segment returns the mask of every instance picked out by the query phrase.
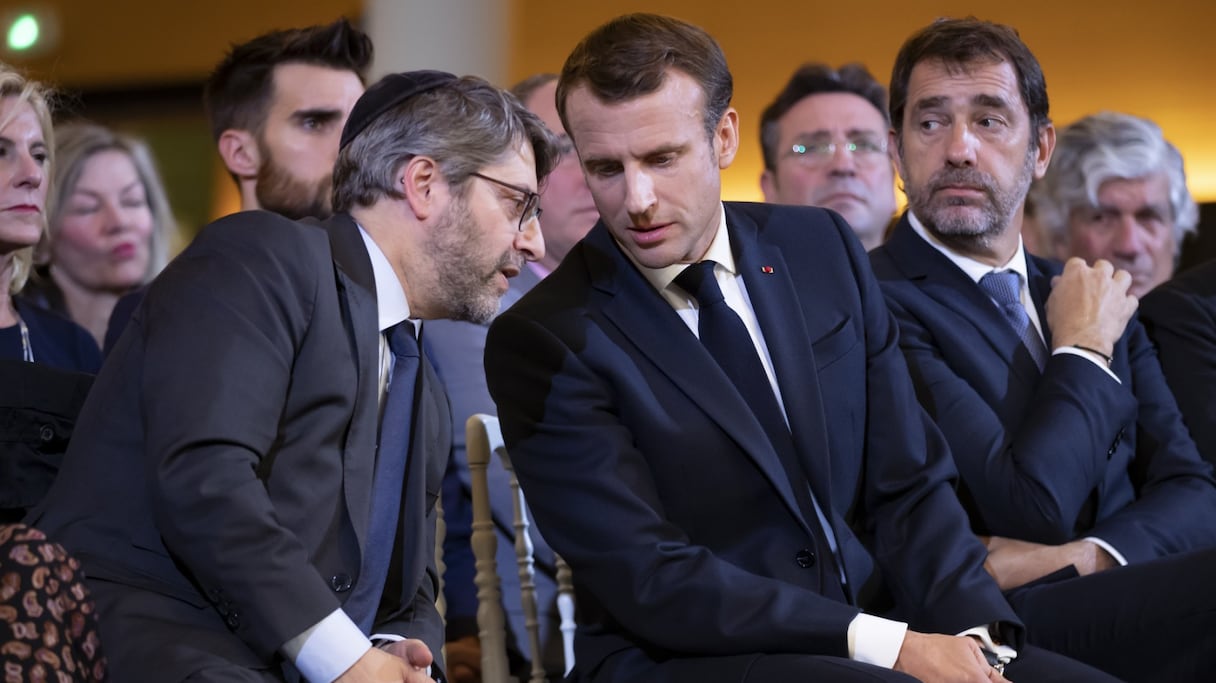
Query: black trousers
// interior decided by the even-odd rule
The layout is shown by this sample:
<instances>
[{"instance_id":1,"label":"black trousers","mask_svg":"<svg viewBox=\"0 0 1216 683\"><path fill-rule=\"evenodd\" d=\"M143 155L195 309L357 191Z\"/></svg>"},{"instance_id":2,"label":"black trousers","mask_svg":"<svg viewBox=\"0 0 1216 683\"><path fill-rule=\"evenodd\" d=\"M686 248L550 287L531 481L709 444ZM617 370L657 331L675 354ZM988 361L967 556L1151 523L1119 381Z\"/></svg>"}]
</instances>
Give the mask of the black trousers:
<instances>
[{"instance_id":1,"label":"black trousers","mask_svg":"<svg viewBox=\"0 0 1216 683\"><path fill-rule=\"evenodd\" d=\"M1061 573L1010 592L1007 597L1026 625L1029 642L1090 664L1130 682L1211 682L1216 676L1216 548L1172 556L1137 565L1131 565L1088 576Z\"/></svg>"}]
</instances>

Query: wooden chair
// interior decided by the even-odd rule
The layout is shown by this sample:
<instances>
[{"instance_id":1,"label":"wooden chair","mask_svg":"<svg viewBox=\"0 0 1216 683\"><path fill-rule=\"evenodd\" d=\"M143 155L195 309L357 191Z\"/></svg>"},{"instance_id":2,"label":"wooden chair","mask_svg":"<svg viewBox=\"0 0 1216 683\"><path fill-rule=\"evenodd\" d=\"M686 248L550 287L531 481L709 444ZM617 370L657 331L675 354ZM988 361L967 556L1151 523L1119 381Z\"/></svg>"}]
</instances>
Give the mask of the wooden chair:
<instances>
[{"instance_id":1,"label":"wooden chair","mask_svg":"<svg viewBox=\"0 0 1216 683\"><path fill-rule=\"evenodd\" d=\"M528 651L531 662L530 683L543 683L546 679L543 662L534 575L532 542L528 532L530 525L526 504L504 445L497 417L476 413L466 422L467 456L471 477L473 504L472 545L475 561L478 608L477 617L482 657L482 683L507 683L512 680L507 663L507 627L501 600L501 589L496 558L497 540L491 512L487 468L493 453L497 453L510 480L514 534ZM563 647L565 674L569 673L574 664L573 641L575 626L572 582L569 567L558 556L557 563L558 595L557 599Z\"/></svg>"}]
</instances>

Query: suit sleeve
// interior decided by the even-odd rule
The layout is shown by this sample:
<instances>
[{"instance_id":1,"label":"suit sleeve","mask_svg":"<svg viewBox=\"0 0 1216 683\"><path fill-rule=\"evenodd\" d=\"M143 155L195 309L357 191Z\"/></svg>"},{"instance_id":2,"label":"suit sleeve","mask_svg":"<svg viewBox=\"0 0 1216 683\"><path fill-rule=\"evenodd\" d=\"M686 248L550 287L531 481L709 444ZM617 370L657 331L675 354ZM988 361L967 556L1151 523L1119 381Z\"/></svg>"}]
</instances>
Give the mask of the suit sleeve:
<instances>
[{"instance_id":1,"label":"suit sleeve","mask_svg":"<svg viewBox=\"0 0 1216 683\"><path fill-rule=\"evenodd\" d=\"M974 627L996 625L1005 643L1020 647L1022 627L992 579L982 567L988 553L971 531L967 515L959 503L954 486L958 476L946 440L917 402L900 345L900 330L886 303L863 250L846 225L837 218L837 229L844 232L864 320L866 354L865 425L861 468L865 475L864 518L883 577L896 599L896 615L907 619L918 631L954 634Z\"/></svg>"},{"instance_id":2,"label":"suit sleeve","mask_svg":"<svg viewBox=\"0 0 1216 683\"><path fill-rule=\"evenodd\" d=\"M1176 402L1167 385L1155 352L1142 325L1134 318L1129 325L1127 344L1132 386L1139 401L1134 436L1136 443L1136 455L1131 466L1132 480L1138 494L1135 501L1097 525L1091 534L1112 543L1131 563L1216 545L1216 489L1210 464L1203 461L1181 418Z\"/></svg>"},{"instance_id":3,"label":"suit sleeve","mask_svg":"<svg viewBox=\"0 0 1216 683\"><path fill-rule=\"evenodd\" d=\"M148 295L147 338L142 378L145 416L148 472L156 524L165 545L204 594L226 614L231 628L265 658L340 606L323 577L316 571L302 542L281 523L258 472L273 463L296 349L307 332L320 281L334 269L324 249L303 247L300 234L270 240L271 226L229 223L227 232L213 228Z\"/></svg>"},{"instance_id":4,"label":"suit sleeve","mask_svg":"<svg viewBox=\"0 0 1216 683\"><path fill-rule=\"evenodd\" d=\"M1156 345L1165 377L1177 401L1184 420L1202 456L1212 463L1216 463L1216 296L1189 292L1181 287L1168 284L1155 289L1141 303L1141 317L1152 340ZM1208 267L1206 272L1216 274L1216 268Z\"/></svg>"},{"instance_id":5,"label":"suit sleeve","mask_svg":"<svg viewBox=\"0 0 1216 683\"><path fill-rule=\"evenodd\" d=\"M632 363L593 325L574 324L571 344L534 320L517 313L517 307L499 316L491 328L487 342L486 363L490 390L497 403L506 443L536 519L553 548L569 562L579 589L589 591L623 630L659 648L688 654L723 655L763 652L797 652L847 656L847 627L859 610L801 587L752 573L715 555L709 548L691 543L681 529L667 519L644 453L636 448L629 427L620 420L613 402L626 399L587 363Z\"/></svg>"},{"instance_id":6,"label":"suit sleeve","mask_svg":"<svg viewBox=\"0 0 1216 683\"><path fill-rule=\"evenodd\" d=\"M1133 562L1194 545L1194 534L1175 532L1176 520L1162 527L1138 524L1101 530L1077 529L1077 521L1095 489L1102 485L1110 456L1127 426L1140 421L1130 438L1137 438L1138 457L1155 461L1143 491L1162 485L1179 495L1175 520L1187 518L1186 508L1196 504L1207 515L1209 478L1185 444L1178 441L1167 415L1158 409L1142 410L1139 398L1152 397L1151 369L1144 358L1136 357L1136 378L1118 384L1090 361L1068 353L1051 356L1037 385L1026 395L985 396L966 380L966 374L984 371L975 364L985 362L962 348L943 349L951 340L940 340L904 300L906 283L897 282L887 291L889 304L899 322L901 341L918 397L947 438L983 532L1048 544L1062 544L1083 535L1099 535ZM1150 524L1155 515L1140 520ZM1135 520L1135 512L1124 519Z\"/></svg>"}]
</instances>

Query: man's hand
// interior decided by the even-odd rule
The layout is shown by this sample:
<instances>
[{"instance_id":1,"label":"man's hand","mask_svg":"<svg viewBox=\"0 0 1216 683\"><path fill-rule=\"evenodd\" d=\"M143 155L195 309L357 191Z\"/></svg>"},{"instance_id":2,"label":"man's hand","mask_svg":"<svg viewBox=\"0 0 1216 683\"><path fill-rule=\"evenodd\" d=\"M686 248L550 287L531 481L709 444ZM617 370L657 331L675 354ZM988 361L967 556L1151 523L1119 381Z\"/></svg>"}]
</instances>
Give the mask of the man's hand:
<instances>
[{"instance_id":1,"label":"man's hand","mask_svg":"<svg viewBox=\"0 0 1216 683\"><path fill-rule=\"evenodd\" d=\"M384 650L372 647L349 669L336 679L335 683L428 683L432 680L426 671L433 659L429 649L422 641L413 638L393 643Z\"/></svg>"},{"instance_id":2,"label":"man's hand","mask_svg":"<svg viewBox=\"0 0 1216 683\"><path fill-rule=\"evenodd\" d=\"M1095 543L1079 540L1056 546L1041 544L995 536L985 540L989 554L984 566L1002 590L1011 590L1072 564L1082 576L1114 567L1117 563L1108 553Z\"/></svg>"},{"instance_id":3,"label":"man's hand","mask_svg":"<svg viewBox=\"0 0 1216 683\"><path fill-rule=\"evenodd\" d=\"M445 645L445 661L447 678L453 683L481 683L481 654L480 641L476 635L469 635L458 639L449 641Z\"/></svg>"},{"instance_id":4,"label":"man's hand","mask_svg":"<svg viewBox=\"0 0 1216 683\"><path fill-rule=\"evenodd\" d=\"M921 633L908 630L894 667L896 671L906 673L925 683L978 683L1007 682L1005 678L988 664L978 644L973 638Z\"/></svg>"},{"instance_id":5,"label":"man's hand","mask_svg":"<svg viewBox=\"0 0 1216 683\"><path fill-rule=\"evenodd\" d=\"M1114 345L1122 335L1128 322L1138 306L1138 299L1127 291L1133 280L1125 270L1116 271L1108 261L1098 260L1091 268L1082 259L1074 257L1067 261L1062 274L1053 279L1053 289L1046 303L1047 324L1051 331L1053 350L1076 345L1088 347L1108 356L1113 355Z\"/></svg>"}]
</instances>

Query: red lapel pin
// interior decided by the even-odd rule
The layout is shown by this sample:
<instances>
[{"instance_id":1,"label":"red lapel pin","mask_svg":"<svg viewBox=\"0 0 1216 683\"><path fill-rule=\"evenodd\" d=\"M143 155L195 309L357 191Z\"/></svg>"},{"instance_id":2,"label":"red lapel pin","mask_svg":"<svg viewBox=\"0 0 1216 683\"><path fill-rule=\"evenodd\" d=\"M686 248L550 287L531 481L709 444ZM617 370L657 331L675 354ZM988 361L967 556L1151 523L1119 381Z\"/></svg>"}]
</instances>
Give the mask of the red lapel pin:
<instances>
[{"instance_id":1,"label":"red lapel pin","mask_svg":"<svg viewBox=\"0 0 1216 683\"><path fill-rule=\"evenodd\" d=\"M760 271L765 274L773 274L774 270L772 266L761 266Z\"/></svg>"}]
</instances>

